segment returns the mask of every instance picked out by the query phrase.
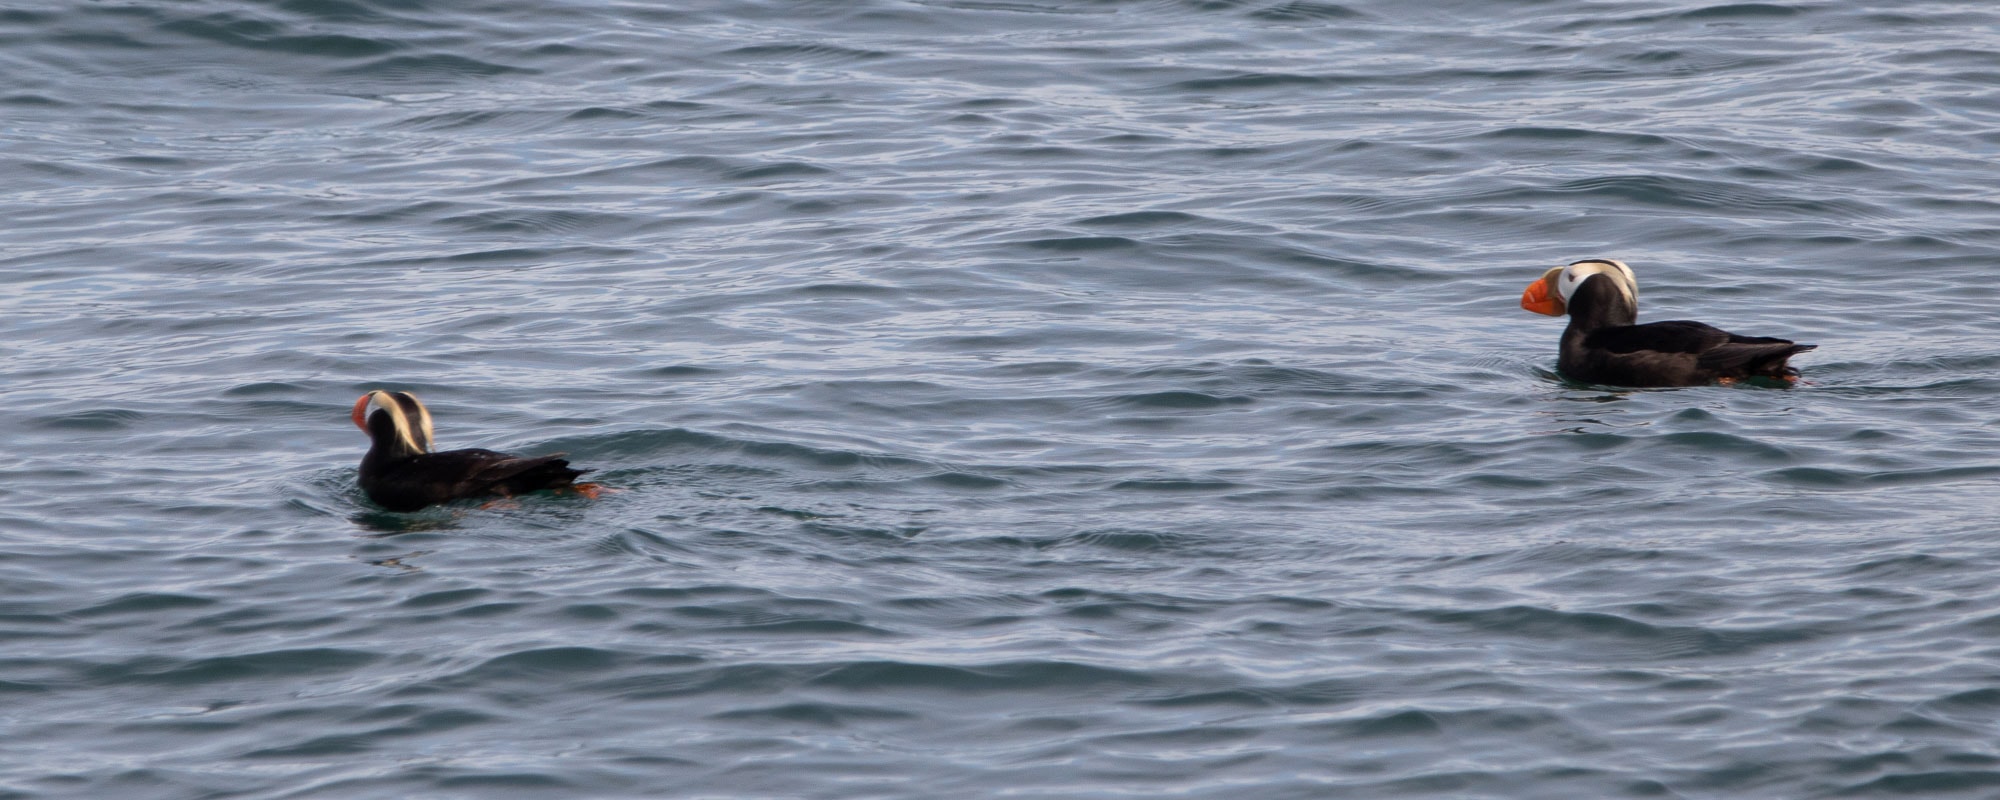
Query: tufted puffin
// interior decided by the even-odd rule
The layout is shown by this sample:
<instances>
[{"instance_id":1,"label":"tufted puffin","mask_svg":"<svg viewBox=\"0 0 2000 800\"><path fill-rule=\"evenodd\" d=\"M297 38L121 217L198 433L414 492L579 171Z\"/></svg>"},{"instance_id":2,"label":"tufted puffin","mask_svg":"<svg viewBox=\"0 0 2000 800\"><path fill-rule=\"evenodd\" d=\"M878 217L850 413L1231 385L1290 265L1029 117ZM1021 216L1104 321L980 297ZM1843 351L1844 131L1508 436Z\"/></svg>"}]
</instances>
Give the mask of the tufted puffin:
<instances>
[{"instance_id":1,"label":"tufted puffin","mask_svg":"<svg viewBox=\"0 0 2000 800\"><path fill-rule=\"evenodd\" d=\"M1776 338L1740 336L1699 322L1677 320L1637 324L1637 286L1631 267L1612 259L1587 259L1551 269L1526 288L1520 303L1524 309L1551 316L1570 316L1560 344L1559 372L1573 380L1599 384L1634 387L1692 386L1750 378L1767 378L1785 382L1796 380L1799 373L1787 364L1788 357L1817 347Z\"/></svg>"},{"instance_id":2,"label":"tufted puffin","mask_svg":"<svg viewBox=\"0 0 2000 800\"><path fill-rule=\"evenodd\" d=\"M596 497L599 486L573 482L587 470L572 469L561 454L535 457L520 457L485 449L467 449L433 452L433 428L429 411L411 393L374 390L361 397L353 406L352 421L371 437L371 447L361 462L358 483L371 500L391 511L406 512L458 499L499 495L503 497L546 489L572 488L589 497Z\"/></svg>"}]
</instances>

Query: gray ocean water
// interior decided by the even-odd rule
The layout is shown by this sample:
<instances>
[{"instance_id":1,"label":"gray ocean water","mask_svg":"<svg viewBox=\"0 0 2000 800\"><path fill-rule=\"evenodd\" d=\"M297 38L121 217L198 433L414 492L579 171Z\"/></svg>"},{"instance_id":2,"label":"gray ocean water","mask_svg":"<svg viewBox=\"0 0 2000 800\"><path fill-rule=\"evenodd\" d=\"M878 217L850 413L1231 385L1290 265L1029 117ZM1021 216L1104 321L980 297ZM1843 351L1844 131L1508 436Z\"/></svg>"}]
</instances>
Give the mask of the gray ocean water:
<instances>
[{"instance_id":1,"label":"gray ocean water","mask_svg":"<svg viewBox=\"0 0 2000 800\"><path fill-rule=\"evenodd\" d=\"M2000 798L2000 290L2000 10L1984 3L1262 0L691 0L681 3L496 0L128 0L0 3L0 638L0 798ZM1520 290L1549 266L1601 255L1634 265L1645 319L1688 319L1816 344L1797 386L1626 391L1568 383L1553 372L1560 322L1519 310ZM441 446L567 453L617 493L386 514L358 493L352 402L370 388L409 389L430 403Z\"/></svg>"}]
</instances>

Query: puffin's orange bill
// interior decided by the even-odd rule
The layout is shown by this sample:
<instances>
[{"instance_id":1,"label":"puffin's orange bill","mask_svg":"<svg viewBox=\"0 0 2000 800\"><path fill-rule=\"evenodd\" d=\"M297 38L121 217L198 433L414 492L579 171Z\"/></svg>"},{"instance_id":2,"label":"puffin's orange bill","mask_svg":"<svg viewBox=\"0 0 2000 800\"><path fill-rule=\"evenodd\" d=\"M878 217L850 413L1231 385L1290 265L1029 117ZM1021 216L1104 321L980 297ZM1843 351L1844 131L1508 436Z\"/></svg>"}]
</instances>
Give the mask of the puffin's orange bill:
<instances>
[{"instance_id":1,"label":"puffin's orange bill","mask_svg":"<svg viewBox=\"0 0 2000 800\"><path fill-rule=\"evenodd\" d=\"M365 432L368 430L364 416L364 412L373 393L363 395L356 403L353 409L351 417L355 425Z\"/></svg>"},{"instance_id":2,"label":"puffin's orange bill","mask_svg":"<svg viewBox=\"0 0 2000 800\"><path fill-rule=\"evenodd\" d=\"M1566 312L1566 308L1560 297L1551 292L1549 281L1545 278L1536 280L1527 287L1521 298L1521 307L1532 312L1552 316L1563 316Z\"/></svg>"}]
</instances>

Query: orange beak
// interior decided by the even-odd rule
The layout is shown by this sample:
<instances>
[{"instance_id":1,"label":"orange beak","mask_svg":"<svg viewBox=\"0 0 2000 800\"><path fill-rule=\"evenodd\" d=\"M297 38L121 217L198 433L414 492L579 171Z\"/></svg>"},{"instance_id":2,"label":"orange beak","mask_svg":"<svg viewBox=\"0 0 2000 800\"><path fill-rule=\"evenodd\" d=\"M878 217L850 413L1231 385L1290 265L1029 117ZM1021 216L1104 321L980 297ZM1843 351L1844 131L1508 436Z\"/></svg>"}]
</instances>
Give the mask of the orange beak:
<instances>
[{"instance_id":1,"label":"orange beak","mask_svg":"<svg viewBox=\"0 0 2000 800\"><path fill-rule=\"evenodd\" d=\"M354 406L351 417L355 425L365 432L368 430L364 416L364 412L373 393L362 396Z\"/></svg>"},{"instance_id":2,"label":"orange beak","mask_svg":"<svg viewBox=\"0 0 2000 800\"><path fill-rule=\"evenodd\" d=\"M1566 307L1559 295L1552 290L1551 274L1528 285L1522 296L1520 303L1522 308L1537 313L1552 316L1563 316L1566 312Z\"/></svg>"}]
</instances>

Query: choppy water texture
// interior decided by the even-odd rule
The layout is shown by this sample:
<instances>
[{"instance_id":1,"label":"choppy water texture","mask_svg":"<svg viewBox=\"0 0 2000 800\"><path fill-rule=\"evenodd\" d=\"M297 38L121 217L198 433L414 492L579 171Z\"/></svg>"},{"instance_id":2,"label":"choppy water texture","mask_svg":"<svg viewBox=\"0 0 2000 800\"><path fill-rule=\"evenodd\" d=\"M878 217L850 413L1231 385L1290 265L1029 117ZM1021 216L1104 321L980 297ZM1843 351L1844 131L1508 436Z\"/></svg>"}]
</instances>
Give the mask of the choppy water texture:
<instances>
[{"instance_id":1,"label":"choppy water texture","mask_svg":"<svg viewBox=\"0 0 2000 800\"><path fill-rule=\"evenodd\" d=\"M394 0L13 3L0 10L1 427L10 455L0 487L0 798L859 797L1509 798L1994 797L2000 788L2000 542L1996 542L2000 85L2000 15L1977 3L1476 2L821 0L656 3ZM1519 291L1548 265L1617 256L1638 269L1644 319L1686 318L1819 344L1797 389L1724 387L1628 392L1565 383L1552 373L1559 322L1518 310ZM427 398L443 445L567 452L621 493L387 515L358 495L349 403L378 386Z\"/></svg>"}]
</instances>

